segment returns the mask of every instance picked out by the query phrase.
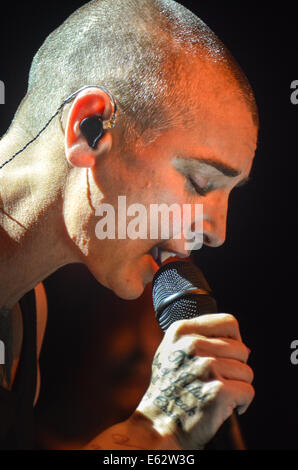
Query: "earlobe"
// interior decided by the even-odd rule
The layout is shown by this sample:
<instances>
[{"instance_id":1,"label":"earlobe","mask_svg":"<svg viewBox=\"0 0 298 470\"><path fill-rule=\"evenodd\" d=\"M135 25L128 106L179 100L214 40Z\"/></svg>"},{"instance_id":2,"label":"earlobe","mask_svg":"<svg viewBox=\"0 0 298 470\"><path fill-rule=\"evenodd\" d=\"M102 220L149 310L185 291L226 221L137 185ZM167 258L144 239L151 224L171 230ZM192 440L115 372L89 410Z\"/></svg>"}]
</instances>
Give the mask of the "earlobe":
<instances>
[{"instance_id":1,"label":"earlobe","mask_svg":"<svg viewBox=\"0 0 298 470\"><path fill-rule=\"evenodd\" d=\"M70 164L75 167L87 168L91 168L95 165L96 161L96 157L92 151L87 148L85 150L81 148L81 145L77 145L70 148L71 149L66 149L66 157Z\"/></svg>"},{"instance_id":2,"label":"earlobe","mask_svg":"<svg viewBox=\"0 0 298 470\"><path fill-rule=\"evenodd\" d=\"M65 145L65 151L66 157L69 162L72 166L84 168L92 168L96 163L98 157L110 151L112 147L112 135L107 131L101 139L96 149L92 149L87 143L85 139L81 136L78 137L76 142L72 145Z\"/></svg>"},{"instance_id":3,"label":"earlobe","mask_svg":"<svg viewBox=\"0 0 298 470\"><path fill-rule=\"evenodd\" d=\"M79 124L79 122L75 122L72 126L71 124L71 120L69 119L66 126L65 139L65 154L67 159L72 166L77 167L86 168L90 168L95 165L96 157L94 151L88 145L81 134Z\"/></svg>"}]
</instances>

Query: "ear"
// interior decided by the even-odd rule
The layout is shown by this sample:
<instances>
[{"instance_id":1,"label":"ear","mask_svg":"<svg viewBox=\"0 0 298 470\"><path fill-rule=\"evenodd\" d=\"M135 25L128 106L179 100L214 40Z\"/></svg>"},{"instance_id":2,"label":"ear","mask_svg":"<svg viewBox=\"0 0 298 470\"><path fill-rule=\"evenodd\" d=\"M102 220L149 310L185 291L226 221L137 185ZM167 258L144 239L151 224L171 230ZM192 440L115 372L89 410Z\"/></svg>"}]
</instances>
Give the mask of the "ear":
<instances>
[{"instance_id":1,"label":"ear","mask_svg":"<svg viewBox=\"0 0 298 470\"><path fill-rule=\"evenodd\" d=\"M96 115L101 115L103 120L109 120L114 110L109 96L105 91L95 87L91 87L84 90L77 95L68 113L65 129L65 154L67 159L72 166L86 168L90 168L95 165L98 157L110 151L112 146L112 138L111 133L106 131L104 135L99 142L96 149L90 148L80 129L80 124L85 118Z\"/></svg>"}]
</instances>

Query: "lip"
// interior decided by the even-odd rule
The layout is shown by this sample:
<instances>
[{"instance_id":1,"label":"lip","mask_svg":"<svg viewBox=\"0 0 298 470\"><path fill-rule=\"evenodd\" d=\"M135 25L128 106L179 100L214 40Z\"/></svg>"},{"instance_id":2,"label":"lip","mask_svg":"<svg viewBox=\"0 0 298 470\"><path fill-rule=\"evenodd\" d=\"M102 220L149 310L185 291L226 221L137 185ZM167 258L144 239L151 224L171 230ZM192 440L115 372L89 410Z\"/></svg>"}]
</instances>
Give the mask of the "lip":
<instances>
[{"instance_id":1,"label":"lip","mask_svg":"<svg viewBox=\"0 0 298 470\"><path fill-rule=\"evenodd\" d=\"M177 251L169 250L171 249L166 249L166 247L160 247L159 245L155 245L149 252L156 264L160 267L166 262L170 262L171 259L181 258L184 259L189 257L189 253L182 253ZM165 252L167 257L163 259L163 255Z\"/></svg>"}]
</instances>

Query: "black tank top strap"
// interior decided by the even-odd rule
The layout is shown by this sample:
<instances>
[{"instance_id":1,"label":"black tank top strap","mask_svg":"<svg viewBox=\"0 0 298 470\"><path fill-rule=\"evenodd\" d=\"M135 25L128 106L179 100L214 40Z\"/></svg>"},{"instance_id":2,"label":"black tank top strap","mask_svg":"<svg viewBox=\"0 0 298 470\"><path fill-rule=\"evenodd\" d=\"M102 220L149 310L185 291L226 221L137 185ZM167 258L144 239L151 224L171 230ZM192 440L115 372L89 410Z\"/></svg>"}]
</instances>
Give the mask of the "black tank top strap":
<instances>
[{"instance_id":1,"label":"black tank top strap","mask_svg":"<svg viewBox=\"0 0 298 470\"><path fill-rule=\"evenodd\" d=\"M27 293L19 302L21 308L23 320L23 338L22 351L19 365L13 387L13 390L20 396L21 400L20 400L24 407L28 407L29 404L33 405L36 390L37 374L37 338L36 315L36 310L35 293L33 289Z\"/></svg>"},{"instance_id":2,"label":"black tank top strap","mask_svg":"<svg viewBox=\"0 0 298 470\"><path fill-rule=\"evenodd\" d=\"M0 440L0 449L29 449L34 448L34 425L33 406L36 389L37 377L37 342L36 309L35 296L34 289L25 295L19 302L22 313L23 323L23 338L21 354L15 379L11 392L0 387Z\"/></svg>"}]
</instances>

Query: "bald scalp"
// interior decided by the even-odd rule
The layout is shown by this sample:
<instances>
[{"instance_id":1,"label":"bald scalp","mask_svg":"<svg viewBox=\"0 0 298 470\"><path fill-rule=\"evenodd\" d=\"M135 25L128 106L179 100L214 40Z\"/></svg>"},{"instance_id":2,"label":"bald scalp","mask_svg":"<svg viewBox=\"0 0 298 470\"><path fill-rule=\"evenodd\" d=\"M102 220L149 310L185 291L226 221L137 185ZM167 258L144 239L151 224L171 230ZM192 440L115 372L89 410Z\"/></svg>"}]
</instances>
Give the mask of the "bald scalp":
<instances>
[{"instance_id":1,"label":"bald scalp","mask_svg":"<svg viewBox=\"0 0 298 470\"><path fill-rule=\"evenodd\" d=\"M30 134L35 135L56 110L64 99L78 89L89 84L105 86L116 97L119 107L123 146L129 148L137 141L141 139L144 144L153 140L164 131L172 127L186 125L191 121L189 110L200 103L194 103L190 90L192 85L188 71L190 67L198 67L197 81L200 82L200 67L202 72L206 66L220 66L229 83L233 83L240 98L246 102L252 114L255 124L258 125L258 114L252 90L244 74L229 52L213 32L195 15L174 0L93 0L76 11L60 26L49 35L34 57L30 71L27 93L14 118Z\"/></svg>"}]
</instances>

